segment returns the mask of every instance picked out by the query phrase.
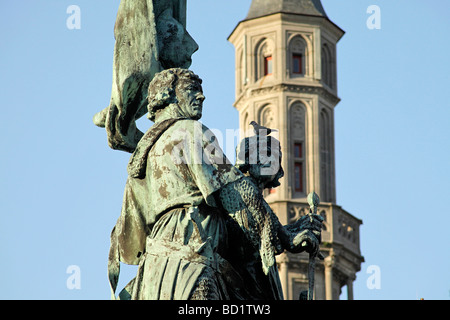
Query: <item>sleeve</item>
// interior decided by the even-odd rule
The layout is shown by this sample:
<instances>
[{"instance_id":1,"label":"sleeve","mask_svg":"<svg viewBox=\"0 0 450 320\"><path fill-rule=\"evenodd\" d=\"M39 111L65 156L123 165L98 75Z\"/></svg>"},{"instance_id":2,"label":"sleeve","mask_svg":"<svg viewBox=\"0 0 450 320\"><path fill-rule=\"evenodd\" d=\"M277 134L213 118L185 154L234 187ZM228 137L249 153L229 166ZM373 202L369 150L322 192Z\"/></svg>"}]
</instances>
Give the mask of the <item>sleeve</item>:
<instances>
[{"instance_id":1,"label":"sleeve","mask_svg":"<svg viewBox=\"0 0 450 320\"><path fill-rule=\"evenodd\" d=\"M255 248L259 250L264 272L267 274L270 268L275 265L275 255L283 251L278 234L280 226L278 219L264 199L261 193L256 186L249 179L245 178L227 185L220 191L220 200L223 207L241 227Z\"/></svg>"},{"instance_id":2,"label":"sleeve","mask_svg":"<svg viewBox=\"0 0 450 320\"><path fill-rule=\"evenodd\" d=\"M228 184L242 178L243 174L235 167L231 163L224 154L214 133L201 123L193 120L190 125L191 139L189 145L190 159L188 166L194 181L206 202L209 206L217 207L214 197L214 194Z\"/></svg>"}]
</instances>

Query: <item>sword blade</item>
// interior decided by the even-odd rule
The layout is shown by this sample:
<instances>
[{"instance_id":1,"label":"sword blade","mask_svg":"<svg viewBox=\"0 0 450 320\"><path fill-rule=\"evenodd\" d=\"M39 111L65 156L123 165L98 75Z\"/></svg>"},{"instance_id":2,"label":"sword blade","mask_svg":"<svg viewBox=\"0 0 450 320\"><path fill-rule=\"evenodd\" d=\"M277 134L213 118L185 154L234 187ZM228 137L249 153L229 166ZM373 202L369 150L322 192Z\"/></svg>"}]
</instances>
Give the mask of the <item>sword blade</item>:
<instances>
[{"instance_id":1,"label":"sword blade","mask_svg":"<svg viewBox=\"0 0 450 320\"><path fill-rule=\"evenodd\" d=\"M314 254L310 254L309 258L308 273L308 280L309 284L308 293L308 300L313 300L314 293L314 289L315 271L315 256Z\"/></svg>"}]
</instances>

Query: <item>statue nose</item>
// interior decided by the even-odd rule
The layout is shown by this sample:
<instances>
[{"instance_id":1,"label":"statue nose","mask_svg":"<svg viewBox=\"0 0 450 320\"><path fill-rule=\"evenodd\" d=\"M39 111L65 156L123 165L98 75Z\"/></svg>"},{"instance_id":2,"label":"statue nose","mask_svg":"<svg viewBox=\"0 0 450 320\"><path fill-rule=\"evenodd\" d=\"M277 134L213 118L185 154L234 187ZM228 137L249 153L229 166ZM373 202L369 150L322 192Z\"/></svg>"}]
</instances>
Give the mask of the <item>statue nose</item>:
<instances>
[{"instance_id":1,"label":"statue nose","mask_svg":"<svg viewBox=\"0 0 450 320\"><path fill-rule=\"evenodd\" d=\"M187 46L189 53L190 51L192 55L194 53L199 49L199 45L197 43L187 31L186 29L185 32L185 40L186 48Z\"/></svg>"},{"instance_id":2,"label":"statue nose","mask_svg":"<svg viewBox=\"0 0 450 320\"><path fill-rule=\"evenodd\" d=\"M198 100L204 101L206 98L203 94L198 94L197 97Z\"/></svg>"}]
</instances>

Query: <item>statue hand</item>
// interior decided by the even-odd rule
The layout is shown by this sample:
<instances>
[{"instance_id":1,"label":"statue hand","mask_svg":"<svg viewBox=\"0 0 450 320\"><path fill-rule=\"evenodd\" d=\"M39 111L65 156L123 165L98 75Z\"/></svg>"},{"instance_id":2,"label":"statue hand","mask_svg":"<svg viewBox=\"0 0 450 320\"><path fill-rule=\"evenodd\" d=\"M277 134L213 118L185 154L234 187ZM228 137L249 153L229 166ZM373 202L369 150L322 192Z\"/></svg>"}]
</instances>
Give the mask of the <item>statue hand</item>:
<instances>
[{"instance_id":1,"label":"statue hand","mask_svg":"<svg viewBox=\"0 0 450 320\"><path fill-rule=\"evenodd\" d=\"M291 225L294 230L291 231L294 231L295 229L299 230L303 230L308 229L312 231L316 231L321 232L323 226L322 221L323 223L323 219L320 215L314 214L312 215L307 215L303 216L292 225Z\"/></svg>"},{"instance_id":2,"label":"statue hand","mask_svg":"<svg viewBox=\"0 0 450 320\"><path fill-rule=\"evenodd\" d=\"M315 214L313 215L307 215L300 218L299 220L292 224L285 226L286 232L290 234L290 244L286 249L291 252L298 253L303 251L307 251L309 253L317 253L319 249L319 245L321 241L321 234L323 218L320 216Z\"/></svg>"},{"instance_id":3,"label":"statue hand","mask_svg":"<svg viewBox=\"0 0 450 320\"><path fill-rule=\"evenodd\" d=\"M320 238L320 232L316 231L313 231L306 229L295 235L292 240L292 246L289 251L293 253L299 253L305 251L311 254L317 254L319 250Z\"/></svg>"}]
</instances>

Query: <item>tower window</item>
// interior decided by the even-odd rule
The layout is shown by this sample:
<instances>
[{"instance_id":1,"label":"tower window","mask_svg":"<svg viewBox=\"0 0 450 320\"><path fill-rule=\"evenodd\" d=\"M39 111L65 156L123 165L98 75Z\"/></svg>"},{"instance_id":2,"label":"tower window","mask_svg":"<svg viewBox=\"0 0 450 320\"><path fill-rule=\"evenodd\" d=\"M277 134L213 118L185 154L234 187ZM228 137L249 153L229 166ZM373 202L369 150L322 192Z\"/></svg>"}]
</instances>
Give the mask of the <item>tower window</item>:
<instances>
[{"instance_id":1,"label":"tower window","mask_svg":"<svg viewBox=\"0 0 450 320\"><path fill-rule=\"evenodd\" d=\"M294 171L295 192L303 192L303 163L299 162L296 162L295 164Z\"/></svg>"},{"instance_id":2,"label":"tower window","mask_svg":"<svg viewBox=\"0 0 450 320\"><path fill-rule=\"evenodd\" d=\"M324 201L329 202L333 201L332 176L332 156L331 143L332 139L330 127L331 126L329 114L324 107L320 113L319 127L320 139L320 186L321 198Z\"/></svg>"},{"instance_id":3,"label":"tower window","mask_svg":"<svg viewBox=\"0 0 450 320\"><path fill-rule=\"evenodd\" d=\"M294 186L295 192L304 192L304 180L303 149L303 143L295 143L293 152L294 158Z\"/></svg>"},{"instance_id":4,"label":"tower window","mask_svg":"<svg viewBox=\"0 0 450 320\"><path fill-rule=\"evenodd\" d=\"M299 198L304 197L307 191L308 181L308 175L306 174L308 166L306 158L308 146L306 140L306 107L302 102L298 101L291 106L289 113L289 117L290 127L289 125L290 138L292 142L289 146L290 159L289 160L289 173L290 187L292 191L292 198Z\"/></svg>"},{"instance_id":5,"label":"tower window","mask_svg":"<svg viewBox=\"0 0 450 320\"><path fill-rule=\"evenodd\" d=\"M322 47L321 55L322 73L322 79L325 84L331 88L333 88L333 82L332 57L330 49L328 45L324 44Z\"/></svg>"},{"instance_id":6,"label":"tower window","mask_svg":"<svg viewBox=\"0 0 450 320\"><path fill-rule=\"evenodd\" d=\"M272 56L266 56L268 57L264 57L264 74L265 76L270 75L273 73L273 65Z\"/></svg>"},{"instance_id":7,"label":"tower window","mask_svg":"<svg viewBox=\"0 0 450 320\"><path fill-rule=\"evenodd\" d=\"M302 158L302 145L301 143L297 143L295 144L294 145L294 157L297 158Z\"/></svg>"},{"instance_id":8,"label":"tower window","mask_svg":"<svg viewBox=\"0 0 450 320\"><path fill-rule=\"evenodd\" d=\"M307 44L303 36L299 34L295 36L291 39L287 45L288 51L287 57L288 61L287 64L290 70L289 75L294 78L298 77L305 76L309 74L308 69L309 71L308 64L308 55Z\"/></svg>"},{"instance_id":9,"label":"tower window","mask_svg":"<svg viewBox=\"0 0 450 320\"><path fill-rule=\"evenodd\" d=\"M303 56L300 54L293 54L292 58L292 62L293 64L292 69L294 74L303 74L303 64L302 66L303 60Z\"/></svg>"},{"instance_id":10,"label":"tower window","mask_svg":"<svg viewBox=\"0 0 450 320\"><path fill-rule=\"evenodd\" d=\"M265 38L263 38L255 48L255 80L261 79L273 73L273 65L274 49L273 51L274 46L272 40Z\"/></svg>"}]
</instances>

